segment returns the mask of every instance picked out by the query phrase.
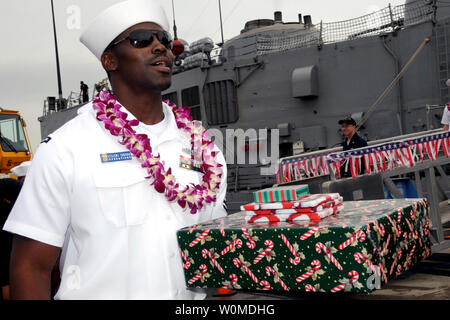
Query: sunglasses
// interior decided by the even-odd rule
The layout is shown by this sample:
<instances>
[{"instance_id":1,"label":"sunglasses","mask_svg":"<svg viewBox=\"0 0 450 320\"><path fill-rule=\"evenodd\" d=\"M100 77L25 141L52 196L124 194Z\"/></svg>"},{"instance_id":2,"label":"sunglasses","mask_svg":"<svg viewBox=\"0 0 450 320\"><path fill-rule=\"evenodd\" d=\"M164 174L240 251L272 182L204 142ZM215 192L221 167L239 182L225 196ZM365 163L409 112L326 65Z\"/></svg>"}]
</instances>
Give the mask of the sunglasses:
<instances>
[{"instance_id":1,"label":"sunglasses","mask_svg":"<svg viewBox=\"0 0 450 320\"><path fill-rule=\"evenodd\" d=\"M135 48L144 48L150 46L154 40L155 36L161 44L165 46L167 49L172 50L173 46L173 40L170 34L162 29L158 31L146 29L138 29L131 32L127 37L110 44L107 48L108 49L112 48L124 41L129 40L130 44Z\"/></svg>"}]
</instances>

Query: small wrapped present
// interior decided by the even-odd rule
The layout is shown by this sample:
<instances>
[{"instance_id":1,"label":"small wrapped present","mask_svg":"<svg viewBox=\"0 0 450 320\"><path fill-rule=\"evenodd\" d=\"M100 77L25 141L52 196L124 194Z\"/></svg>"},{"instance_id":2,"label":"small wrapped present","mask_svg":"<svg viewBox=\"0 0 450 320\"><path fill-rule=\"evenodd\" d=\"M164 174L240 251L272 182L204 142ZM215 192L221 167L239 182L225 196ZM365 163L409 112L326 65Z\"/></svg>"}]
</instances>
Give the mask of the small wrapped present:
<instances>
[{"instance_id":1,"label":"small wrapped present","mask_svg":"<svg viewBox=\"0 0 450 320\"><path fill-rule=\"evenodd\" d=\"M283 222L296 222L316 220L320 220L327 217L341 212L344 204L340 204L329 208L327 208L317 212L310 212L308 213L298 212L297 209L286 209L274 210L272 211L268 210L272 214L254 214L254 212L247 212L245 219L247 223L252 223ZM281 210L285 212L277 212Z\"/></svg>"},{"instance_id":2,"label":"small wrapped present","mask_svg":"<svg viewBox=\"0 0 450 320\"><path fill-rule=\"evenodd\" d=\"M325 202L313 207L300 207L300 203L298 201L294 202L277 203L269 204L260 204L252 203L244 205L240 207L241 211L252 211L258 214L268 214L264 212L275 210L292 209L294 208L300 210L297 212L305 212L303 213L320 211L320 210L334 206L343 202L343 198L339 196L338 198Z\"/></svg>"},{"instance_id":3,"label":"small wrapped present","mask_svg":"<svg viewBox=\"0 0 450 320\"><path fill-rule=\"evenodd\" d=\"M254 198L254 202L259 203L269 203L290 201L294 201L299 199L302 197L309 195L309 189L308 185L297 185L295 186L286 186L274 188L269 188L257 191L253 193Z\"/></svg>"}]
</instances>

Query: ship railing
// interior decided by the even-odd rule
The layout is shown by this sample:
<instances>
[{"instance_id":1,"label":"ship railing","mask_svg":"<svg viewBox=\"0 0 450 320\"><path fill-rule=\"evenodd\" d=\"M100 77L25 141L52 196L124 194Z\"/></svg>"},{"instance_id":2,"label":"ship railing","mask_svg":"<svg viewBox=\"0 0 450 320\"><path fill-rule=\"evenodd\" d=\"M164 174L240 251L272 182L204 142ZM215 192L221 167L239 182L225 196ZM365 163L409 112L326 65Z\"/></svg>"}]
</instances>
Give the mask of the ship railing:
<instances>
[{"instance_id":1,"label":"ship railing","mask_svg":"<svg viewBox=\"0 0 450 320\"><path fill-rule=\"evenodd\" d=\"M277 183L281 184L284 183L303 180L323 176L329 176L333 179L337 179L337 177L329 166L328 161L328 155L342 151L343 147L332 148L326 149L303 153L287 157L280 158L278 164ZM443 129L434 129L436 130L431 130L414 133L376 140L368 142L368 146L376 146L391 142L406 140L423 136L431 135L440 133ZM286 166L294 163L300 163L302 164L293 170L290 168L286 171Z\"/></svg>"},{"instance_id":2,"label":"ship railing","mask_svg":"<svg viewBox=\"0 0 450 320\"><path fill-rule=\"evenodd\" d=\"M377 11L357 18L341 21L328 23L322 22L309 28L306 33L304 29L281 36L258 35L256 40L257 54L262 55L310 46L321 46L325 44L340 42L381 34L381 33L394 32L403 28L434 20L436 8L431 1L418 0L404 4L395 6L390 5Z\"/></svg>"}]
</instances>

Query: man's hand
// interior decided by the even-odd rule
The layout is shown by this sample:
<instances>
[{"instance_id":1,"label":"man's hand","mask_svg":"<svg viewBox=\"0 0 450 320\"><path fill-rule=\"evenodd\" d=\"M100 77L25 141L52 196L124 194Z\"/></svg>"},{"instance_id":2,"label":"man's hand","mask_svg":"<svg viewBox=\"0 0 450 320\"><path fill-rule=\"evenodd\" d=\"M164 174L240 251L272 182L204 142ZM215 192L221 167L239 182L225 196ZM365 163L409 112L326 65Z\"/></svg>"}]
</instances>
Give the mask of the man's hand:
<instances>
[{"instance_id":1,"label":"man's hand","mask_svg":"<svg viewBox=\"0 0 450 320\"><path fill-rule=\"evenodd\" d=\"M11 299L39 300L51 300L51 272L56 262L61 250L60 248L49 245L30 239L21 236L15 235L13 242L11 257L10 275Z\"/></svg>"},{"instance_id":2,"label":"man's hand","mask_svg":"<svg viewBox=\"0 0 450 320\"><path fill-rule=\"evenodd\" d=\"M449 125L444 125L443 131L448 131L449 129Z\"/></svg>"}]
</instances>

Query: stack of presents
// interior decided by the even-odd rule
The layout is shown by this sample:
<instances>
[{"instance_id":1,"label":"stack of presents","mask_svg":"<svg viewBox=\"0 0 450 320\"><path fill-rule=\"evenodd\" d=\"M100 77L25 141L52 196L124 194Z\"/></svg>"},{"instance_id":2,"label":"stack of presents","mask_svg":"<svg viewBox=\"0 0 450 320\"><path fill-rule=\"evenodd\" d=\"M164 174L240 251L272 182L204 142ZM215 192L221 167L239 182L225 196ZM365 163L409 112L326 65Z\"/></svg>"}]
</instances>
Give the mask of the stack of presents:
<instances>
[{"instance_id":1,"label":"stack of presents","mask_svg":"<svg viewBox=\"0 0 450 320\"><path fill-rule=\"evenodd\" d=\"M254 193L254 202L246 205L241 206L241 210L247 212L246 221L250 223L257 222L290 222L301 221L320 220L324 218L340 212L343 207L343 199L338 193L322 194L315 194L310 196L307 185L299 185L301 186L270 188L261 190Z\"/></svg>"},{"instance_id":2,"label":"stack of presents","mask_svg":"<svg viewBox=\"0 0 450 320\"><path fill-rule=\"evenodd\" d=\"M242 206L240 212L228 216L179 230L177 234L186 281L188 287L283 291L342 293L347 292L371 292L412 267L430 255L430 248L428 206L424 199L404 199L345 202L339 194L309 194L308 185L299 185L264 189L253 193L253 202Z\"/></svg>"}]
</instances>

